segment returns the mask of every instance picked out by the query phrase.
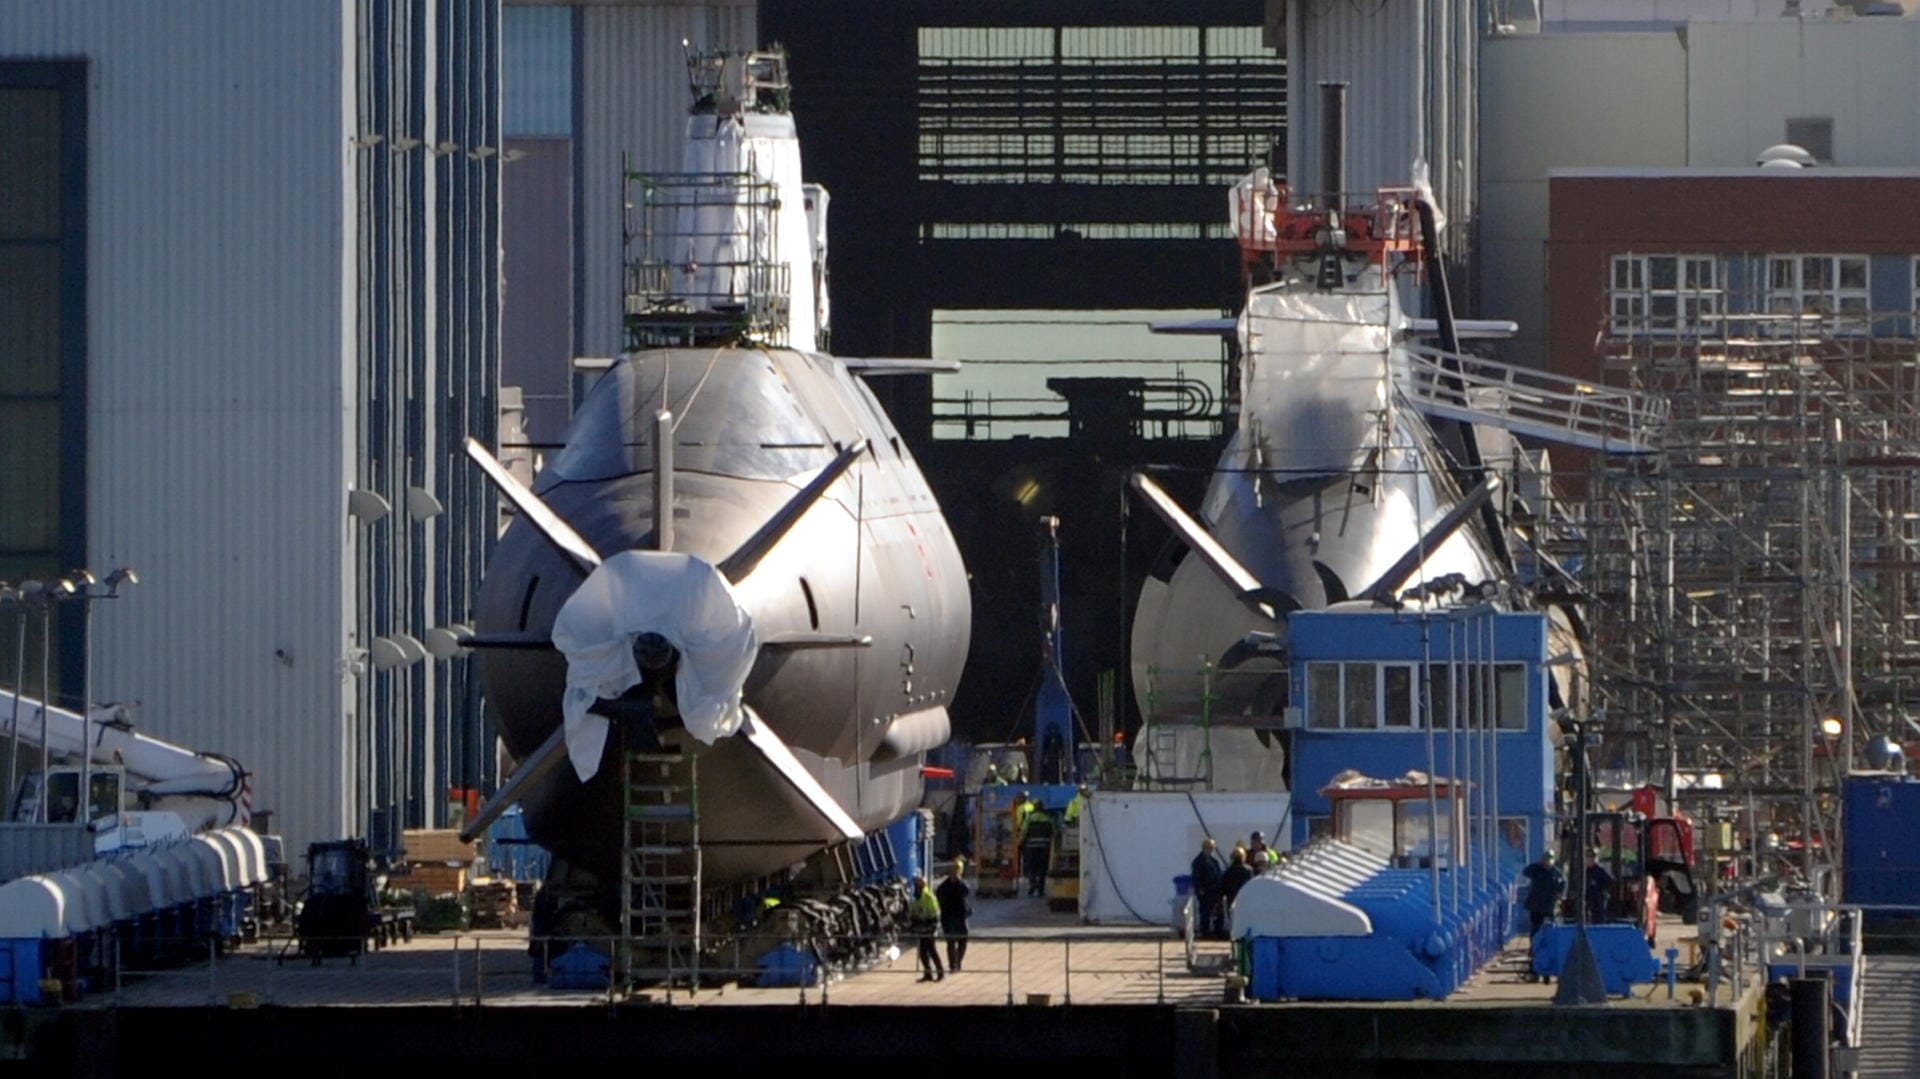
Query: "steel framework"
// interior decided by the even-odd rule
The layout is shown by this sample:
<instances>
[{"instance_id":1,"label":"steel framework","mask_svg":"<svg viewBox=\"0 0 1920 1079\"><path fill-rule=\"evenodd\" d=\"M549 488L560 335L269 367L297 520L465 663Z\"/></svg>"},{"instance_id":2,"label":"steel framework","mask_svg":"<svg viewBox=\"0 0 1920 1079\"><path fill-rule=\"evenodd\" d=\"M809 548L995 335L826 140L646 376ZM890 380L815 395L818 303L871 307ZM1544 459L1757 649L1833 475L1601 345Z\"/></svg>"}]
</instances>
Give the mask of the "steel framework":
<instances>
[{"instance_id":1,"label":"steel framework","mask_svg":"<svg viewBox=\"0 0 1920 1079\"><path fill-rule=\"evenodd\" d=\"M1598 349L1607 381L1666 399L1672 412L1658 453L1599 457L1589 481L1580 573L1588 589L1595 641L1594 690L1607 762L1659 786L1699 815L1741 824L1748 869L1757 875L1799 871L1818 883L1819 866L1839 865L1838 784L1867 740L1916 728L1902 680L1920 661L1920 364L1910 311L1888 316L1782 309L1776 296L1738 306L1761 313L1610 321Z\"/></svg>"}]
</instances>

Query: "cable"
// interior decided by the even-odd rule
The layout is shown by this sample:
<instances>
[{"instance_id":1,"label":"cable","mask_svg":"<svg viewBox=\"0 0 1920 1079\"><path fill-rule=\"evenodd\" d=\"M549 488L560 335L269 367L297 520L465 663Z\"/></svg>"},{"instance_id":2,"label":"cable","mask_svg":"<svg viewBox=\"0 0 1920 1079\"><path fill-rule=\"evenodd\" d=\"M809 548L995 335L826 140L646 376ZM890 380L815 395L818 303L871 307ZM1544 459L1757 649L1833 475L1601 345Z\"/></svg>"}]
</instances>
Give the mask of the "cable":
<instances>
[{"instance_id":1,"label":"cable","mask_svg":"<svg viewBox=\"0 0 1920 1079\"><path fill-rule=\"evenodd\" d=\"M732 346L723 346L715 349L711 355L706 369L679 408L674 410L674 422L673 427L676 432L694 402L700 394L717 364L719 357ZM665 400L669 388L663 381L662 399ZM763 346L760 351L765 355L771 356Z\"/></svg>"}]
</instances>

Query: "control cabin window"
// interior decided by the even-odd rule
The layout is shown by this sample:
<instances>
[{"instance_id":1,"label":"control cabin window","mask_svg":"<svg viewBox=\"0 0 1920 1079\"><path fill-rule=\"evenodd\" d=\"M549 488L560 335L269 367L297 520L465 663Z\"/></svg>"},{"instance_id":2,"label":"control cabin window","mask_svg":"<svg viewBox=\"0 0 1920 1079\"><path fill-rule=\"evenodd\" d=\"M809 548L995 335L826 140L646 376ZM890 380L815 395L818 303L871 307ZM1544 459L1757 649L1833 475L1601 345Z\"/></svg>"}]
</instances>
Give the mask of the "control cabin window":
<instances>
[{"instance_id":1,"label":"control cabin window","mask_svg":"<svg viewBox=\"0 0 1920 1079\"><path fill-rule=\"evenodd\" d=\"M1506 662L1491 665L1435 664L1426 666L1427 700L1422 703L1418 693L1420 665L1415 663L1313 662L1307 663L1307 727L1326 730L1424 730L1423 703L1429 707L1437 729L1450 729L1455 716L1461 716L1463 729L1477 729L1488 726L1508 732L1527 729L1527 669L1524 663ZM1493 692L1491 717L1485 705L1489 681Z\"/></svg>"}]
</instances>

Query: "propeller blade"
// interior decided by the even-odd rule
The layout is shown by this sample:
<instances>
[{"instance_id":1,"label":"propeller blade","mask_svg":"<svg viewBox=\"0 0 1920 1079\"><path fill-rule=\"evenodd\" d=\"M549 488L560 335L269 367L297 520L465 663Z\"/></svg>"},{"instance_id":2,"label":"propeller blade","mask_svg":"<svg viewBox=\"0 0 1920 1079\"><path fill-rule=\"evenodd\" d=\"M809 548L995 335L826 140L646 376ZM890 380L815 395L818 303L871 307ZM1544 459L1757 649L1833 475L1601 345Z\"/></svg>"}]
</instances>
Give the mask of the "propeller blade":
<instances>
[{"instance_id":1,"label":"propeller blade","mask_svg":"<svg viewBox=\"0 0 1920 1079\"><path fill-rule=\"evenodd\" d=\"M1242 600L1265 617L1274 619L1300 607L1298 601L1281 591L1267 587L1211 536L1202 525L1186 513L1165 490L1143 473L1135 472L1130 478L1131 487L1155 512Z\"/></svg>"},{"instance_id":2,"label":"propeller blade","mask_svg":"<svg viewBox=\"0 0 1920 1079\"><path fill-rule=\"evenodd\" d=\"M840 452L818 475L791 498L759 529L716 567L730 583L737 583L746 577L816 501L845 473L868 447L868 440L860 439Z\"/></svg>"},{"instance_id":3,"label":"propeller blade","mask_svg":"<svg viewBox=\"0 0 1920 1079\"><path fill-rule=\"evenodd\" d=\"M1389 600L1426 558L1464 524L1500 488L1500 479L1494 475L1490 475L1450 510L1369 587L1361 591L1360 596L1380 601Z\"/></svg>"},{"instance_id":4,"label":"propeller blade","mask_svg":"<svg viewBox=\"0 0 1920 1079\"><path fill-rule=\"evenodd\" d=\"M474 818L460 831L461 842L472 843L502 813L521 798L522 793L567 758L564 726L561 726L527 758L523 761L506 784L502 786Z\"/></svg>"},{"instance_id":5,"label":"propeller blade","mask_svg":"<svg viewBox=\"0 0 1920 1079\"><path fill-rule=\"evenodd\" d=\"M555 648L550 636L540 633L495 633L489 634L476 633L456 637L457 644L462 648L509 650L551 650Z\"/></svg>"},{"instance_id":6,"label":"propeller blade","mask_svg":"<svg viewBox=\"0 0 1920 1079\"><path fill-rule=\"evenodd\" d=\"M601 563L601 556L560 517L517 479L475 439L468 437L465 446L466 454L475 461L493 484L549 541L574 560L581 570L590 571Z\"/></svg>"},{"instance_id":7,"label":"propeller blade","mask_svg":"<svg viewBox=\"0 0 1920 1079\"><path fill-rule=\"evenodd\" d=\"M782 739L750 709L746 707L740 732L759 753L830 823L847 839L861 839L865 832L796 757Z\"/></svg>"}]
</instances>

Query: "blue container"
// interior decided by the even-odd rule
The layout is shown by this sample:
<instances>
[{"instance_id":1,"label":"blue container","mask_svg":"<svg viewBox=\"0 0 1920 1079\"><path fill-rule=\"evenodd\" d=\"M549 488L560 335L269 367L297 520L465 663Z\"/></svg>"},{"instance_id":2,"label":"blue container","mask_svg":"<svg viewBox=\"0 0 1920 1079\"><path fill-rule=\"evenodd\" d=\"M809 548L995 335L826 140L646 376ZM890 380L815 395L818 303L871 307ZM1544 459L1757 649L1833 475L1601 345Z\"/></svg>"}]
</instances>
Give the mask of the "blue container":
<instances>
[{"instance_id":1,"label":"blue container","mask_svg":"<svg viewBox=\"0 0 1920 1079\"><path fill-rule=\"evenodd\" d=\"M1854 776L1846 780L1843 818L1845 863L1843 901L1864 906L1909 907L1920 906L1920 830L1911 825L1920 815L1920 784L1895 776ZM1878 922L1889 914L1869 914Z\"/></svg>"},{"instance_id":2,"label":"blue container","mask_svg":"<svg viewBox=\"0 0 1920 1079\"><path fill-rule=\"evenodd\" d=\"M550 964L548 982L550 988L568 990L604 990L610 984L611 958L582 944L577 943Z\"/></svg>"},{"instance_id":3,"label":"blue container","mask_svg":"<svg viewBox=\"0 0 1920 1079\"><path fill-rule=\"evenodd\" d=\"M41 940L33 938L0 939L0 1004L38 1004L43 1001L39 985L41 974Z\"/></svg>"},{"instance_id":4,"label":"blue container","mask_svg":"<svg viewBox=\"0 0 1920 1079\"><path fill-rule=\"evenodd\" d=\"M1626 996L1635 984L1652 984L1659 975L1660 964L1639 927L1624 923L1587 926L1587 932L1600 972L1605 991L1611 996ZM1577 925L1553 924L1543 927L1533 940L1532 971L1544 977L1558 977L1563 970L1577 932Z\"/></svg>"},{"instance_id":5,"label":"blue container","mask_svg":"<svg viewBox=\"0 0 1920 1079\"><path fill-rule=\"evenodd\" d=\"M760 987L800 987L814 985L817 979L817 964L813 956L791 944L782 944L759 958L756 963L758 972L755 984Z\"/></svg>"},{"instance_id":6,"label":"blue container","mask_svg":"<svg viewBox=\"0 0 1920 1079\"><path fill-rule=\"evenodd\" d=\"M1186 897L1192 894L1193 877L1189 874L1174 876L1173 881L1176 897Z\"/></svg>"},{"instance_id":7,"label":"blue container","mask_svg":"<svg viewBox=\"0 0 1920 1079\"><path fill-rule=\"evenodd\" d=\"M1400 1000L1441 999L1455 991L1500 950L1506 940L1513 895L1511 883L1485 884L1464 877L1458 881L1459 904L1454 903L1456 882L1446 870L1440 874L1441 903L1435 904L1432 877L1425 869L1386 869L1346 887L1339 898L1364 912L1372 925L1368 936L1260 936L1251 938L1249 993L1256 999Z\"/></svg>"}]
</instances>

